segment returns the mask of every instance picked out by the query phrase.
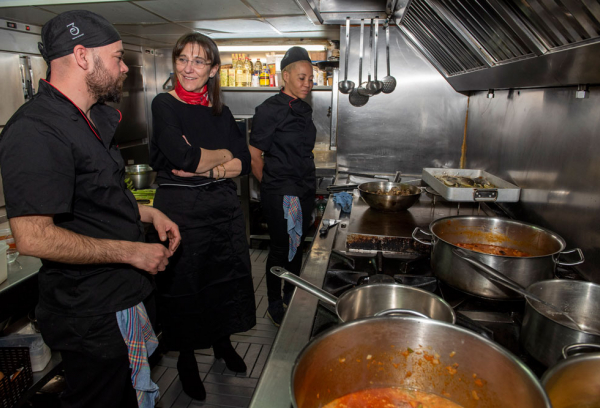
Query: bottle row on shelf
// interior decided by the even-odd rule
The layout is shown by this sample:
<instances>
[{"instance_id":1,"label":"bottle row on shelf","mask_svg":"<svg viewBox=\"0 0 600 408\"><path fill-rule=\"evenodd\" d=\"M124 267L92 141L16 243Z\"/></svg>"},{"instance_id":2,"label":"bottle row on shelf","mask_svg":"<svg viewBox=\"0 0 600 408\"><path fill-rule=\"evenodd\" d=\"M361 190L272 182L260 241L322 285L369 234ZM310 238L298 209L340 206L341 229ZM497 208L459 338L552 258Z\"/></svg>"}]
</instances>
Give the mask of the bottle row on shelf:
<instances>
[{"instance_id":1,"label":"bottle row on shelf","mask_svg":"<svg viewBox=\"0 0 600 408\"><path fill-rule=\"evenodd\" d=\"M234 87L274 87L278 86L276 72L276 63L262 63L259 58L253 63L249 57L244 54L232 54L232 64L222 66L220 72L221 82L221 86Z\"/></svg>"},{"instance_id":2,"label":"bottle row on shelf","mask_svg":"<svg viewBox=\"0 0 600 408\"><path fill-rule=\"evenodd\" d=\"M228 65L223 65L220 69L220 78L222 87L280 87L279 80L281 79L277 74L277 65L275 62L262 62L259 57L254 63L246 54L232 54L232 64ZM331 85L332 81L332 77L326 72L314 67L313 71L314 85L319 86L324 86Z\"/></svg>"}]
</instances>

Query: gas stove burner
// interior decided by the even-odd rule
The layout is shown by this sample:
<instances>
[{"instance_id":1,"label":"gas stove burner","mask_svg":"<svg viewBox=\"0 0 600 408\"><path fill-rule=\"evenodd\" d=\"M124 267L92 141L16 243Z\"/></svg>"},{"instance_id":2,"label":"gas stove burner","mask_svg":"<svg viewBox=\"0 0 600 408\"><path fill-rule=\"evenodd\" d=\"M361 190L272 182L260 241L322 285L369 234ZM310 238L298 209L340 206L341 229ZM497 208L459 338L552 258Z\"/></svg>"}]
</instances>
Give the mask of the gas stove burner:
<instances>
[{"instance_id":1,"label":"gas stove burner","mask_svg":"<svg viewBox=\"0 0 600 408\"><path fill-rule=\"evenodd\" d=\"M351 233L347 235L346 243L349 252L373 252L375 253L379 251L388 253L393 253L397 255L402 255L407 258L417 258L430 251L428 246L421 244L410 237L383 236Z\"/></svg>"},{"instance_id":2,"label":"gas stove burner","mask_svg":"<svg viewBox=\"0 0 600 408\"><path fill-rule=\"evenodd\" d=\"M391 284L396 283L395 279L392 277L388 275L382 274L376 274L371 276L363 277L359 278L358 283L358 285L370 284L383 283Z\"/></svg>"},{"instance_id":3,"label":"gas stove burner","mask_svg":"<svg viewBox=\"0 0 600 408\"><path fill-rule=\"evenodd\" d=\"M403 274L398 274L393 277L396 283L418 288L431 292L435 292L437 290L438 282L437 278L433 276L409 275Z\"/></svg>"}]
</instances>

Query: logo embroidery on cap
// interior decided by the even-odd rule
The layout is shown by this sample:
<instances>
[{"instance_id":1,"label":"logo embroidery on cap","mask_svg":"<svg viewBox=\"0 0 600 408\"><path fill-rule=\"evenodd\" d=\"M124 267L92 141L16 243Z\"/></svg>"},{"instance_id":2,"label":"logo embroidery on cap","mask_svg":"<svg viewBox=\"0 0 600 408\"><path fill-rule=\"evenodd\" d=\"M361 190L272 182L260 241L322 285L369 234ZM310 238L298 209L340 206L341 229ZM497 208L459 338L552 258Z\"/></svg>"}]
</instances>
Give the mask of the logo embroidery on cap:
<instances>
[{"instance_id":1,"label":"logo embroidery on cap","mask_svg":"<svg viewBox=\"0 0 600 408\"><path fill-rule=\"evenodd\" d=\"M69 24L68 23L67 27L71 27L70 30L70 34L74 36L72 39L73 40L74 40L84 35L84 33L79 34L81 33L80 32L79 28L74 25L74 22Z\"/></svg>"}]
</instances>

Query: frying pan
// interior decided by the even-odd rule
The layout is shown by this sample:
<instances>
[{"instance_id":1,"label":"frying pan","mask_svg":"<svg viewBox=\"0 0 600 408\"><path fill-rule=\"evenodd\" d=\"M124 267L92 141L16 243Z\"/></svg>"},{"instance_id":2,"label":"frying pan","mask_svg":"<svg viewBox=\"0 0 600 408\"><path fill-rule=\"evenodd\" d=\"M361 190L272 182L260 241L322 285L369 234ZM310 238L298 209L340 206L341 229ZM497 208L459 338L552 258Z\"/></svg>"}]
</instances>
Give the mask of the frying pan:
<instances>
[{"instance_id":1,"label":"frying pan","mask_svg":"<svg viewBox=\"0 0 600 408\"><path fill-rule=\"evenodd\" d=\"M269 269L273 274L316 296L328 304L335 306L336 314L343 323L365 317L376 316L383 312L392 312L396 314L429 318L454 324L456 320L456 314L449 304L435 294L413 287L397 284L389 284L381 283L357 286L345 292L338 298L281 267L276 266Z\"/></svg>"}]
</instances>

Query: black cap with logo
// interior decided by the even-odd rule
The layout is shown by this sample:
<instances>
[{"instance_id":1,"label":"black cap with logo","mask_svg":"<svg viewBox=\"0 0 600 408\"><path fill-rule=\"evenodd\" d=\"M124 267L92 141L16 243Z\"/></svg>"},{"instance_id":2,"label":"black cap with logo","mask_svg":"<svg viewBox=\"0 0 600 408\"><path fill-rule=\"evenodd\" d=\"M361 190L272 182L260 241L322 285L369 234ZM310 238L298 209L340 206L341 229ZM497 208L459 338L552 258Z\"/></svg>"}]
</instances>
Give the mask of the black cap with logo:
<instances>
[{"instance_id":1,"label":"black cap with logo","mask_svg":"<svg viewBox=\"0 0 600 408\"><path fill-rule=\"evenodd\" d=\"M84 47L91 48L105 46L121 40L119 33L110 22L103 17L90 11L82 10L73 10L62 13L48 21L43 27L41 35L43 41L38 44L38 48L45 61L48 63L48 75L50 70L49 62L53 60L71 54L76 45L83 45Z\"/></svg>"}]
</instances>

